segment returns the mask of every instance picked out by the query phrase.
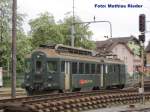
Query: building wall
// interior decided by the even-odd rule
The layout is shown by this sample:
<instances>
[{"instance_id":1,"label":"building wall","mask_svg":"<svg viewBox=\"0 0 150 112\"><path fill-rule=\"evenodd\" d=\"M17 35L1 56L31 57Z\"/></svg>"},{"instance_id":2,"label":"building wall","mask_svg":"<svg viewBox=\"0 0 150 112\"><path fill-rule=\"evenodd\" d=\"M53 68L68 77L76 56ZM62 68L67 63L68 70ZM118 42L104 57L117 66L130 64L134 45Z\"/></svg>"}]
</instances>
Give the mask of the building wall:
<instances>
[{"instance_id":1,"label":"building wall","mask_svg":"<svg viewBox=\"0 0 150 112\"><path fill-rule=\"evenodd\" d=\"M148 52L147 51L146 56L147 66L150 66L150 53Z\"/></svg>"},{"instance_id":2,"label":"building wall","mask_svg":"<svg viewBox=\"0 0 150 112\"><path fill-rule=\"evenodd\" d=\"M115 46L112 50L112 52L118 56L118 58L124 61L127 67L127 72L130 74L132 74L134 70L134 57L132 53L128 50L126 46L122 44L119 44Z\"/></svg>"}]
</instances>

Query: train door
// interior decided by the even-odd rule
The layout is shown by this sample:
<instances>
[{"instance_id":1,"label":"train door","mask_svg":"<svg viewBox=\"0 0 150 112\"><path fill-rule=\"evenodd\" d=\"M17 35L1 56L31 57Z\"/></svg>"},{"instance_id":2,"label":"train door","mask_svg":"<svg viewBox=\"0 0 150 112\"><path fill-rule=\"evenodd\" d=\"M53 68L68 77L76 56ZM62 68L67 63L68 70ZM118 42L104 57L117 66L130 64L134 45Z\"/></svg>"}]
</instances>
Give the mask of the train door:
<instances>
[{"instance_id":1,"label":"train door","mask_svg":"<svg viewBox=\"0 0 150 112\"><path fill-rule=\"evenodd\" d=\"M45 59L46 58L44 54L40 52L37 53L33 55L34 67L34 73L35 73L33 77L35 78L33 78L34 80L33 79L34 83L42 83L44 79L45 69L46 62Z\"/></svg>"},{"instance_id":2,"label":"train door","mask_svg":"<svg viewBox=\"0 0 150 112\"><path fill-rule=\"evenodd\" d=\"M109 82L108 69L108 65L107 64L103 64L103 86L106 87L107 87Z\"/></svg>"},{"instance_id":3,"label":"train door","mask_svg":"<svg viewBox=\"0 0 150 112\"><path fill-rule=\"evenodd\" d=\"M65 62L65 90L69 90L70 88L70 62Z\"/></svg>"}]
</instances>

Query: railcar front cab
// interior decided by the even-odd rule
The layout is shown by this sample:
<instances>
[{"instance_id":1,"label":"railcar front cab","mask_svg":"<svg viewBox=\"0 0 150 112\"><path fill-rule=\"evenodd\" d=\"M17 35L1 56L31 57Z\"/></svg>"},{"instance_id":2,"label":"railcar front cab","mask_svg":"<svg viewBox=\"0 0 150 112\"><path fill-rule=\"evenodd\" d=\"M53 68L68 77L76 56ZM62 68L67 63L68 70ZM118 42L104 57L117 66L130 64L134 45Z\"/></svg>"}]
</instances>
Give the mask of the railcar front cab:
<instances>
[{"instance_id":1,"label":"railcar front cab","mask_svg":"<svg viewBox=\"0 0 150 112\"><path fill-rule=\"evenodd\" d=\"M25 62L26 64L25 75L25 79L23 85L23 89L24 87L27 91L29 95L32 94L34 93L32 92L42 91L40 92L46 91L50 89L53 90L58 89L58 61L56 61L57 59L52 58L47 58L46 54L44 52L38 51L32 54L31 58L26 58Z\"/></svg>"},{"instance_id":2,"label":"railcar front cab","mask_svg":"<svg viewBox=\"0 0 150 112\"><path fill-rule=\"evenodd\" d=\"M37 90L38 88L38 90L42 89L42 81L44 80L45 70L45 57L46 57L44 53L40 52L34 52L31 57L32 58L28 58L25 60L26 66L25 73L25 77L24 84L23 84L25 89L27 90L28 94L32 94L32 93L35 89Z\"/></svg>"}]
</instances>

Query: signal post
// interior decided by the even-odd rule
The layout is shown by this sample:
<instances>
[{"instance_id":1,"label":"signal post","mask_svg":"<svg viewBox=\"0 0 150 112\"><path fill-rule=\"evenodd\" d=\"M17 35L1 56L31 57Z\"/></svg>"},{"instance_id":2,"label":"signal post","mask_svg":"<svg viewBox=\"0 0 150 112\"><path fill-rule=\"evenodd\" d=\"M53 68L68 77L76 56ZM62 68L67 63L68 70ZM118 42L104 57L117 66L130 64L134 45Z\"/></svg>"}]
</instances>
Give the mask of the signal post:
<instances>
[{"instance_id":1,"label":"signal post","mask_svg":"<svg viewBox=\"0 0 150 112\"><path fill-rule=\"evenodd\" d=\"M145 21L146 17L145 14L140 14L139 17L139 30L140 32L139 39L141 47L141 57L142 61L141 65L141 69L140 73L141 77L141 83L140 81L141 85L140 83L139 93L140 93L142 97L142 101L143 105L145 102L144 87L144 48L145 36L145 32L146 26L145 28L146 24L145 26L146 20Z\"/></svg>"}]
</instances>

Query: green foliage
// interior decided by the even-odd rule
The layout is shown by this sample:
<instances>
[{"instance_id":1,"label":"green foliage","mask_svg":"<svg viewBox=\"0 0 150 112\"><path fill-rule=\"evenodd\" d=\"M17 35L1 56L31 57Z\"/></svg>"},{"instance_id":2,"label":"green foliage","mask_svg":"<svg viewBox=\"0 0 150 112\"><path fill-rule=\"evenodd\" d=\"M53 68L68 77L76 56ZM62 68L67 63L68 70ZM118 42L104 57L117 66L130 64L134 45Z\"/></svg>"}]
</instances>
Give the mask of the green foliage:
<instances>
[{"instance_id":1,"label":"green foliage","mask_svg":"<svg viewBox=\"0 0 150 112\"><path fill-rule=\"evenodd\" d=\"M134 55L140 56L140 46L134 42L133 41L129 41L131 42L128 42L128 47L133 51Z\"/></svg>"},{"instance_id":2,"label":"green foliage","mask_svg":"<svg viewBox=\"0 0 150 112\"><path fill-rule=\"evenodd\" d=\"M54 17L48 13L44 13L43 15L42 13L40 17L35 19L36 20L31 20L29 24L31 25L32 42L33 48L35 48L39 46L40 44L51 43L63 43L64 39L63 41L63 37L62 35L58 29L59 29L59 26L56 25L54 19Z\"/></svg>"},{"instance_id":3,"label":"green foliage","mask_svg":"<svg viewBox=\"0 0 150 112\"><path fill-rule=\"evenodd\" d=\"M22 14L17 13L17 41L16 39L17 47L17 72L23 72L24 68L24 60L26 55L30 53L32 53L30 52L41 44L53 43L69 45L71 44L71 33L72 17L67 17L60 21L56 23L54 18L52 14L51 14L47 12L42 14L37 18L32 20L31 19L29 23L31 27L30 36L25 35L22 25L23 25L23 21L25 16ZM0 7L2 14L0 18L1 27L0 28L0 34L2 37L2 41L0 41L0 66L2 66L6 71L10 72L11 70L11 48L12 44L11 39L12 29L12 24L11 20L12 16L12 0L0 0ZM83 24L76 24L75 27L75 46L89 49L93 49L95 48L95 44L91 41L90 40L91 35L92 37L92 33L89 29L89 27ZM82 22L79 17L75 17L75 22Z\"/></svg>"},{"instance_id":4,"label":"green foliage","mask_svg":"<svg viewBox=\"0 0 150 112\"><path fill-rule=\"evenodd\" d=\"M0 43L0 66L3 66L5 69L8 65L8 63L10 59L11 49L11 41L10 43L11 39L10 40L11 36L11 0L1 0L0 3L1 11L1 15L0 20L1 24L0 29L0 33L2 40Z\"/></svg>"},{"instance_id":5,"label":"green foliage","mask_svg":"<svg viewBox=\"0 0 150 112\"><path fill-rule=\"evenodd\" d=\"M11 87L11 77L6 74L4 74L3 79L3 86L6 87ZM16 77L16 87L21 87L22 82L23 84L24 75L22 74L17 74Z\"/></svg>"},{"instance_id":6,"label":"green foliage","mask_svg":"<svg viewBox=\"0 0 150 112\"><path fill-rule=\"evenodd\" d=\"M0 3L0 7L2 7L2 11L3 15L0 19L0 20L2 23L0 31L0 33L2 36L2 41L0 43L0 66L1 66L5 69L3 70L11 71L11 48L12 44L11 40L11 22L12 10L11 6L12 4L12 0L1 0ZM28 37L24 34L22 26L23 22L24 15L20 14L18 14L17 17L17 49L17 72L23 71L24 65L24 59L26 54L29 53L30 53L31 49L32 49L31 46L30 38L26 38Z\"/></svg>"},{"instance_id":7,"label":"green foliage","mask_svg":"<svg viewBox=\"0 0 150 112\"><path fill-rule=\"evenodd\" d=\"M17 40L17 57L16 55L17 59L17 72L22 72L24 69L25 65L25 61L24 60L26 55L30 53L32 51L31 42L31 38L27 37L21 32L18 31L17 34L17 38L20 38L18 39Z\"/></svg>"},{"instance_id":8,"label":"green foliage","mask_svg":"<svg viewBox=\"0 0 150 112\"><path fill-rule=\"evenodd\" d=\"M30 24L31 28L32 42L33 48L35 48L39 46L40 44L55 43L59 43L67 45L70 45L71 43L71 33L72 17L68 17L64 18L64 20L57 23L55 22L54 17L50 14L46 12L46 13L39 15L41 16L33 20L31 20L29 24ZM84 25L85 24L76 24L75 27L75 46L77 47L81 47L89 49L94 49L95 47L93 42L89 40L92 35L92 33L89 29L89 27ZM75 23L80 23L82 22L79 17L76 17L75 19Z\"/></svg>"}]
</instances>

